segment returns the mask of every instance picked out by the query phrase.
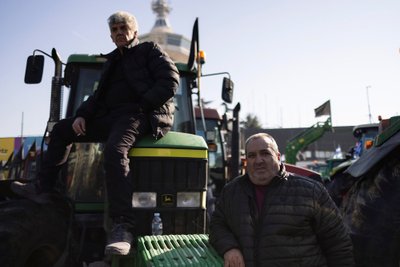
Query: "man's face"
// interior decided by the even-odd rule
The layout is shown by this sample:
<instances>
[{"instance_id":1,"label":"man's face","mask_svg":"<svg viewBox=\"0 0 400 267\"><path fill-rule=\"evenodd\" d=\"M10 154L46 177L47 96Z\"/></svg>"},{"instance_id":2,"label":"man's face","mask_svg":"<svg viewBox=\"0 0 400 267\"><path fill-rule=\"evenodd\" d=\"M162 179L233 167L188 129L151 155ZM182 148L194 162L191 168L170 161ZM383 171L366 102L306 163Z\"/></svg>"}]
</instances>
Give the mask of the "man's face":
<instances>
[{"instance_id":1,"label":"man's face","mask_svg":"<svg viewBox=\"0 0 400 267\"><path fill-rule=\"evenodd\" d=\"M136 31L131 30L127 24L123 23L117 23L112 25L110 29L112 41L115 43L118 48L121 48L127 46L135 37L137 33Z\"/></svg>"},{"instance_id":2,"label":"man's face","mask_svg":"<svg viewBox=\"0 0 400 267\"><path fill-rule=\"evenodd\" d=\"M272 142L269 138L265 137L266 138L258 138L254 139L248 143L246 157L247 155L247 171L251 181L257 185L265 185L269 184L272 179L278 174L280 167L280 152L274 151L273 147Z\"/></svg>"}]
</instances>

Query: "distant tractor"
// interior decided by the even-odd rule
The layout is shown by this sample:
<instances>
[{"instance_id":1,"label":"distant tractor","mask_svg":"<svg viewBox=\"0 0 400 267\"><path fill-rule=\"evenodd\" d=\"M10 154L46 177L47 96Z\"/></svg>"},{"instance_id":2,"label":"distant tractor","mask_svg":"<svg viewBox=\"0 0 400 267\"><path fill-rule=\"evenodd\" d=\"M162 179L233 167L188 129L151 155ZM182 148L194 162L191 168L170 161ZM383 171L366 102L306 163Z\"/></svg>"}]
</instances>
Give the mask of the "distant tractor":
<instances>
[{"instance_id":1,"label":"distant tractor","mask_svg":"<svg viewBox=\"0 0 400 267\"><path fill-rule=\"evenodd\" d=\"M358 125L353 128L353 135L357 140L355 145L347 156L347 158L334 160L336 159L327 160L328 165L325 171L324 176L328 179L327 184L327 188L332 198L338 206L340 206L343 198L347 192L354 182L354 180L344 173L348 167L356 161L369 149L374 146L374 141L378 133L379 128L379 124L375 123L370 124L366 124Z\"/></svg>"},{"instance_id":2,"label":"distant tractor","mask_svg":"<svg viewBox=\"0 0 400 267\"><path fill-rule=\"evenodd\" d=\"M297 160L298 153L312 143L316 141L322 137L324 133L332 129L331 118L329 116L325 122L319 122L308 128L303 131L289 140L286 145L285 154L285 162L292 164L296 164Z\"/></svg>"}]
</instances>

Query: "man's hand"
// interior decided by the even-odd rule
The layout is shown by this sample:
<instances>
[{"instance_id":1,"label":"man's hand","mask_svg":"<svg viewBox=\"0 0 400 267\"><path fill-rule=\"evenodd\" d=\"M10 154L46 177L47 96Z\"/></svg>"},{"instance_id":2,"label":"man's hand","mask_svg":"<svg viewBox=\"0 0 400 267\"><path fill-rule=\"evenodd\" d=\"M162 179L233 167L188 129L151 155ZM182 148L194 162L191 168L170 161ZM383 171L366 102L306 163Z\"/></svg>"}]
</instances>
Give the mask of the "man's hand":
<instances>
[{"instance_id":1,"label":"man's hand","mask_svg":"<svg viewBox=\"0 0 400 267\"><path fill-rule=\"evenodd\" d=\"M77 136L84 135L85 135L86 131L86 123L84 118L82 117L77 117L74 121L72 125L72 127Z\"/></svg>"},{"instance_id":2,"label":"man's hand","mask_svg":"<svg viewBox=\"0 0 400 267\"><path fill-rule=\"evenodd\" d=\"M243 257L241 251L238 249L232 249L225 252L224 257L224 267L245 267L245 265Z\"/></svg>"}]
</instances>

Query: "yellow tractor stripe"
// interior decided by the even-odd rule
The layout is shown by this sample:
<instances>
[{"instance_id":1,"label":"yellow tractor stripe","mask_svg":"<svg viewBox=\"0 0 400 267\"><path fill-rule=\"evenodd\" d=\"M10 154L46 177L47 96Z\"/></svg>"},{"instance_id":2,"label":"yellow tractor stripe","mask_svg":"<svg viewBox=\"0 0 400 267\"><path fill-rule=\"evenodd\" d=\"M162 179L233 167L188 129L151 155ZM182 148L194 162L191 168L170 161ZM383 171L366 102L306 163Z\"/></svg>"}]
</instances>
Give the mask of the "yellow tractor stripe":
<instances>
[{"instance_id":1,"label":"yellow tractor stripe","mask_svg":"<svg viewBox=\"0 0 400 267\"><path fill-rule=\"evenodd\" d=\"M183 158L198 158L207 159L207 150L202 150L182 149L160 148L134 148L129 151L129 156L134 157L160 157Z\"/></svg>"}]
</instances>

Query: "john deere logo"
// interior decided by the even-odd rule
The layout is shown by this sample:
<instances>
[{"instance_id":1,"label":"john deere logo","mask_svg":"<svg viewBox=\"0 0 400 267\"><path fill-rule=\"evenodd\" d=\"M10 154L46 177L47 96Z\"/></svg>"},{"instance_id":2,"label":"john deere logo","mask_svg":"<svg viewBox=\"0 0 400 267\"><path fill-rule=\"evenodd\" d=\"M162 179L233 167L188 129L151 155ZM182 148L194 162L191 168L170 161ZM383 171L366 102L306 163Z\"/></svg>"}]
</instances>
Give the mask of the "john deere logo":
<instances>
[{"instance_id":1,"label":"john deere logo","mask_svg":"<svg viewBox=\"0 0 400 267\"><path fill-rule=\"evenodd\" d=\"M175 201L174 196L175 195L169 194L163 194L161 197L161 205L164 206L173 206Z\"/></svg>"}]
</instances>

